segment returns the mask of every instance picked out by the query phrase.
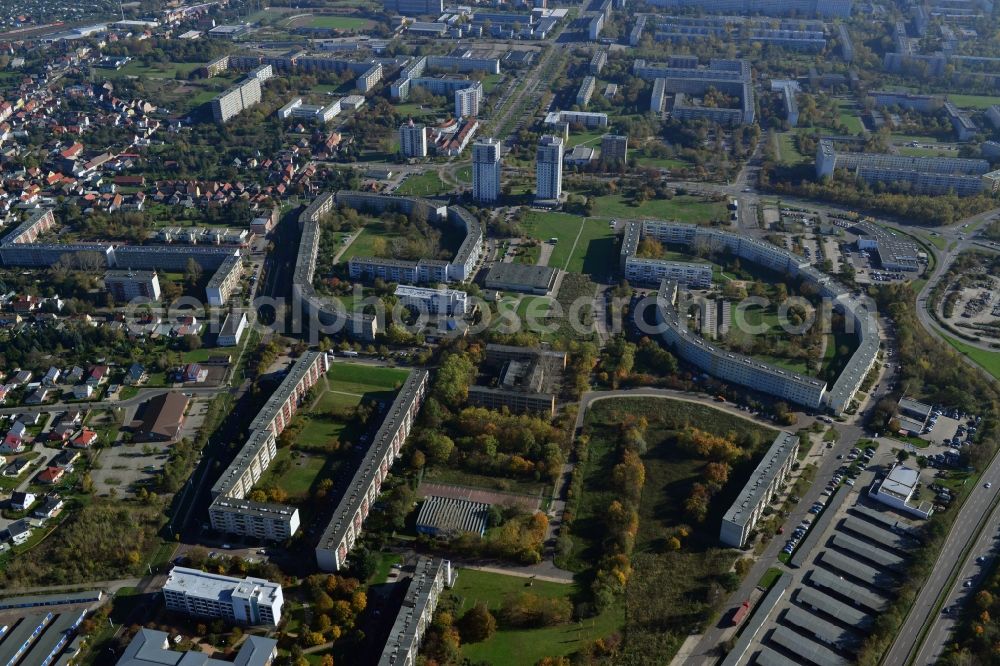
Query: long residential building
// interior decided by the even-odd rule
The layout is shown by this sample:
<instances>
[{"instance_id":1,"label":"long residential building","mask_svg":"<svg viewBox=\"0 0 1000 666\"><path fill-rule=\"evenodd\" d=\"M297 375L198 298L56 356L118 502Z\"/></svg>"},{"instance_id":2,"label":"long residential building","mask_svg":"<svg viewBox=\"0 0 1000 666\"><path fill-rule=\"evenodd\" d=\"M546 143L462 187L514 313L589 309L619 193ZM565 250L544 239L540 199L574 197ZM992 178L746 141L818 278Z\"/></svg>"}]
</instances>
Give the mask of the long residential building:
<instances>
[{"instance_id":1,"label":"long residential building","mask_svg":"<svg viewBox=\"0 0 1000 666\"><path fill-rule=\"evenodd\" d=\"M242 535L270 541L282 541L294 535L301 523L296 507L251 501L246 498L277 454L276 438L290 422L307 392L316 384L329 368L326 353L310 351L303 354L291 367L281 383L249 425L247 438L235 458L212 487L213 501L208 510L213 529L226 533Z\"/></svg>"},{"instance_id":2,"label":"long residential building","mask_svg":"<svg viewBox=\"0 0 1000 666\"><path fill-rule=\"evenodd\" d=\"M293 317L301 311L301 315L308 318L308 326L304 326L301 320L297 322L300 328L318 327L325 334L344 334L353 338L370 341L382 330L378 318L359 311L347 311L339 301L322 297L315 292L313 282L320 241L320 219L333 209L337 199L333 193L323 193L314 199L300 214L298 218L301 234L292 283L293 300L299 305L293 311Z\"/></svg>"},{"instance_id":3,"label":"long residential building","mask_svg":"<svg viewBox=\"0 0 1000 666\"><path fill-rule=\"evenodd\" d=\"M242 276L243 263L241 255L228 255L210 279L206 287L206 295L210 306L220 307L226 304L235 290L239 287Z\"/></svg>"},{"instance_id":4,"label":"long residential building","mask_svg":"<svg viewBox=\"0 0 1000 666\"><path fill-rule=\"evenodd\" d=\"M427 628L431 622L441 594L445 587L453 587L458 573L452 569L450 561L438 558L431 558L420 556L418 560L399 611L397 615L377 666L415 666L419 648Z\"/></svg>"},{"instance_id":5,"label":"long residential building","mask_svg":"<svg viewBox=\"0 0 1000 666\"><path fill-rule=\"evenodd\" d=\"M863 299L854 296L845 288L811 265L808 260L767 242L716 229L669 221L645 220L642 233L664 243L703 247L712 252L725 252L777 272L790 275L812 283L821 297L830 299L834 310L841 313L858 340L858 347L829 390L822 381L794 373L712 345L690 332L674 310L679 291L676 282L662 281L657 299L657 317L662 326L661 334L667 344L675 349L680 357L718 378L752 388L812 408L824 405L836 414L843 413L851 404L864 379L876 362L880 344L876 314Z\"/></svg>"},{"instance_id":6,"label":"long residential building","mask_svg":"<svg viewBox=\"0 0 1000 666\"><path fill-rule=\"evenodd\" d=\"M255 105L261 101L262 92L260 79L256 77L250 77L234 85L214 98L211 103L213 118L217 123L224 124L243 111Z\"/></svg>"},{"instance_id":7,"label":"long residential building","mask_svg":"<svg viewBox=\"0 0 1000 666\"><path fill-rule=\"evenodd\" d=\"M431 288L400 284L398 284L394 293L400 304L407 308L411 308L422 314L454 316L463 316L469 313L470 305L467 292L445 288Z\"/></svg>"},{"instance_id":8,"label":"long residential building","mask_svg":"<svg viewBox=\"0 0 1000 666\"><path fill-rule=\"evenodd\" d=\"M833 0L827 3L820 0L778 0L774 1L760 0L651 0L650 4L656 7L671 9L696 9L706 14L721 14L777 16L797 15L848 18L851 14L854 0Z\"/></svg>"},{"instance_id":9,"label":"long residential building","mask_svg":"<svg viewBox=\"0 0 1000 666\"><path fill-rule=\"evenodd\" d=\"M626 222L619 255L619 268L623 275L630 283L659 285L663 279L671 280L695 288L709 288L712 282L712 264L705 262L683 262L637 257L639 243L644 234L644 224L640 221L633 220Z\"/></svg>"},{"instance_id":10,"label":"long residential building","mask_svg":"<svg viewBox=\"0 0 1000 666\"><path fill-rule=\"evenodd\" d=\"M789 432L782 431L776 438L723 518L720 531L720 541L725 545L737 548L743 548L765 508L776 494L796 462L799 445L799 438Z\"/></svg>"},{"instance_id":11,"label":"long residential building","mask_svg":"<svg viewBox=\"0 0 1000 666\"><path fill-rule=\"evenodd\" d=\"M755 118L755 106L751 68L748 60L712 59L707 67L700 67L696 58L675 55L668 63L648 63L640 58L633 62L633 75L654 82L654 96L650 107L654 110L663 104L661 94L657 100L658 79L664 79L661 93L674 95L673 116L682 119L694 119L705 118L721 124L752 124ZM739 106L731 108L711 107L690 102L689 97L704 95L710 88L737 98Z\"/></svg>"},{"instance_id":12,"label":"long residential building","mask_svg":"<svg viewBox=\"0 0 1000 666\"><path fill-rule=\"evenodd\" d=\"M280 585L264 579L249 577L243 579L205 572L195 569L176 566L169 573L162 589L166 609L194 616L218 618L245 625L262 625L275 626L281 621L283 602L282 589Z\"/></svg>"},{"instance_id":13,"label":"long residential building","mask_svg":"<svg viewBox=\"0 0 1000 666\"><path fill-rule=\"evenodd\" d=\"M370 279L381 278L385 280L413 284L444 282L462 282L470 279L483 251L484 231L479 221L464 208L457 206L441 206L429 200L420 198L347 191L339 191L335 196L337 204L364 211L380 213L391 210L397 210L408 215L418 208L429 222L451 224L464 230L464 239L455 256L451 261L425 259L410 261L387 258L365 257L353 257L349 262L349 272L353 279Z\"/></svg>"},{"instance_id":14,"label":"long residential building","mask_svg":"<svg viewBox=\"0 0 1000 666\"><path fill-rule=\"evenodd\" d=\"M835 170L842 169L853 173L855 177L870 185L882 184L905 188L913 194L945 194L951 191L960 196L969 196L996 190L998 173L990 171L989 161L978 159L935 157L913 157L885 154L838 152L830 140L821 140L817 148L816 171L817 178L832 176Z\"/></svg>"},{"instance_id":15,"label":"long residential building","mask_svg":"<svg viewBox=\"0 0 1000 666\"><path fill-rule=\"evenodd\" d=\"M589 103L596 89L596 80L594 76L588 75L583 80L577 94L576 100L576 104L582 108L586 107Z\"/></svg>"},{"instance_id":16,"label":"long residential building","mask_svg":"<svg viewBox=\"0 0 1000 666\"><path fill-rule=\"evenodd\" d=\"M344 567L349 554L360 535L364 522L394 461L399 457L402 446L411 430L424 399L428 385L428 371L420 368L411 371L388 411L382 424L368 445L367 450L355 471L317 545L316 554L318 567L324 571L337 571Z\"/></svg>"}]
</instances>

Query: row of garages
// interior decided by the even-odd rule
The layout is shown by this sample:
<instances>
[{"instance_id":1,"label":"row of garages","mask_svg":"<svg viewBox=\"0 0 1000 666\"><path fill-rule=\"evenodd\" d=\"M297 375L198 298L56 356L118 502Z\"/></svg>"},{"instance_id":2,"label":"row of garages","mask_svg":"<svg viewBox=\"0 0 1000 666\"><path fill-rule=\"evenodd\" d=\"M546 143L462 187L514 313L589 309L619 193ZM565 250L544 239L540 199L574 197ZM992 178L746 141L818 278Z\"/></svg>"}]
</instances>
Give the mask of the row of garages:
<instances>
[{"instance_id":1,"label":"row of garages","mask_svg":"<svg viewBox=\"0 0 1000 666\"><path fill-rule=\"evenodd\" d=\"M898 522L890 514L858 504L849 509L816 552L810 568L777 613L773 628L764 632L758 650L749 650L753 656L751 662L763 666L845 666L851 663L877 616L888 607L890 591L898 585L906 569L908 554L916 544L910 527Z\"/></svg>"}]
</instances>

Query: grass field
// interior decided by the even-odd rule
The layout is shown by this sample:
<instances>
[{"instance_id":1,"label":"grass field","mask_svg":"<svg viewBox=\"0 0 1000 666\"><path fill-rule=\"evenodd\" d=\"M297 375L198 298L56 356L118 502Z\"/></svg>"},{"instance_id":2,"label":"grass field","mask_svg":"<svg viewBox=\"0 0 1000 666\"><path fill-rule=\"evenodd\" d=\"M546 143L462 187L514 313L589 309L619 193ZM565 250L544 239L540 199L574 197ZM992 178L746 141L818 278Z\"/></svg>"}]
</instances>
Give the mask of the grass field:
<instances>
[{"instance_id":1,"label":"grass field","mask_svg":"<svg viewBox=\"0 0 1000 666\"><path fill-rule=\"evenodd\" d=\"M606 218L634 218L643 217L696 223L709 222L715 220L724 220L728 218L725 201L708 201L696 196L682 195L669 200L649 200L638 206L633 206L620 194L595 197L594 216Z\"/></svg>"},{"instance_id":2,"label":"grass field","mask_svg":"<svg viewBox=\"0 0 1000 666\"><path fill-rule=\"evenodd\" d=\"M399 236L388 232L382 222L376 221L368 221L365 226L344 251L340 259L341 263L345 263L353 257L360 256L373 256L376 239L382 238L388 243Z\"/></svg>"},{"instance_id":3,"label":"grass field","mask_svg":"<svg viewBox=\"0 0 1000 666\"><path fill-rule=\"evenodd\" d=\"M798 151L795 139L796 134L793 132L785 132L778 135L778 144L781 164L790 165L798 165L808 159Z\"/></svg>"},{"instance_id":4,"label":"grass field","mask_svg":"<svg viewBox=\"0 0 1000 666\"><path fill-rule=\"evenodd\" d=\"M488 663L494 666L519 666L523 664L533 664L544 657L567 655L580 650L586 643L618 631L624 623L624 613L620 604L593 618L545 628L518 630L500 630L487 641L462 645L462 654L473 663ZM577 591L574 586L473 570L461 569L452 592L459 600L460 613L479 603L485 603L495 613L505 596L525 591L547 598L572 597Z\"/></svg>"},{"instance_id":5,"label":"grass field","mask_svg":"<svg viewBox=\"0 0 1000 666\"><path fill-rule=\"evenodd\" d=\"M642 167L675 169L676 168L687 168L692 164L685 160L677 158L658 158L654 157L638 156L633 160L636 164Z\"/></svg>"},{"instance_id":6,"label":"grass field","mask_svg":"<svg viewBox=\"0 0 1000 666\"><path fill-rule=\"evenodd\" d=\"M119 70L117 70L118 74L137 76L144 78L155 78L186 79L190 72L203 66L203 63L154 63L148 66L137 60L132 60Z\"/></svg>"},{"instance_id":7,"label":"grass field","mask_svg":"<svg viewBox=\"0 0 1000 666\"><path fill-rule=\"evenodd\" d=\"M421 174L408 176L405 180L396 190L396 194L415 196L434 196L448 191L453 188L443 182L435 171L430 171Z\"/></svg>"},{"instance_id":8,"label":"grass field","mask_svg":"<svg viewBox=\"0 0 1000 666\"><path fill-rule=\"evenodd\" d=\"M586 145L593 148L599 148L601 139L607 132L607 128L599 128L582 132L570 132L570 136L566 148L568 149L578 145Z\"/></svg>"},{"instance_id":9,"label":"grass field","mask_svg":"<svg viewBox=\"0 0 1000 666\"><path fill-rule=\"evenodd\" d=\"M938 149L932 148L904 146L897 146L897 151L900 155L914 157L936 157L940 156L947 157L957 157L959 152L942 148Z\"/></svg>"},{"instance_id":10,"label":"grass field","mask_svg":"<svg viewBox=\"0 0 1000 666\"><path fill-rule=\"evenodd\" d=\"M864 126L857 114L855 109L851 108L853 104L847 100L837 100L837 104L840 110L839 118L840 122L846 126L850 134L858 134L864 132Z\"/></svg>"},{"instance_id":11,"label":"grass field","mask_svg":"<svg viewBox=\"0 0 1000 666\"><path fill-rule=\"evenodd\" d=\"M948 94L948 100L952 102L957 106L961 108L984 109L996 104L1000 104L1000 97L994 96L965 95L959 94Z\"/></svg>"},{"instance_id":12,"label":"grass field","mask_svg":"<svg viewBox=\"0 0 1000 666\"><path fill-rule=\"evenodd\" d=\"M301 499L307 497L314 483L326 465L326 459L324 455L308 454L293 455L292 449L280 449L259 483L261 487L273 485L287 492L292 499ZM283 466L280 461L287 461L288 469L282 473L276 473L277 469Z\"/></svg>"},{"instance_id":13,"label":"grass field","mask_svg":"<svg viewBox=\"0 0 1000 666\"><path fill-rule=\"evenodd\" d=\"M406 369L371 366L341 361L335 361L326 375L331 390L359 394L374 393L397 390L409 373Z\"/></svg>"},{"instance_id":14,"label":"grass field","mask_svg":"<svg viewBox=\"0 0 1000 666\"><path fill-rule=\"evenodd\" d=\"M993 352L980 349L972 346L950 336L944 336L947 342L958 351L972 360L981 366L995 378L1000 379L1000 352Z\"/></svg>"},{"instance_id":15,"label":"grass field","mask_svg":"<svg viewBox=\"0 0 1000 666\"><path fill-rule=\"evenodd\" d=\"M368 28L374 23L366 18L332 15L317 15L310 18L305 25L312 28L324 28L349 31L352 30L362 30Z\"/></svg>"},{"instance_id":16,"label":"grass field","mask_svg":"<svg viewBox=\"0 0 1000 666\"><path fill-rule=\"evenodd\" d=\"M528 235L544 243L548 242L550 238L559 238L554 247L548 261L548 266L562 269L572 272L595 274L604 274L613 269L615 238L606 221L559 213L552 213L533 211L523 225Z\"/></svg>"}]
</instances>

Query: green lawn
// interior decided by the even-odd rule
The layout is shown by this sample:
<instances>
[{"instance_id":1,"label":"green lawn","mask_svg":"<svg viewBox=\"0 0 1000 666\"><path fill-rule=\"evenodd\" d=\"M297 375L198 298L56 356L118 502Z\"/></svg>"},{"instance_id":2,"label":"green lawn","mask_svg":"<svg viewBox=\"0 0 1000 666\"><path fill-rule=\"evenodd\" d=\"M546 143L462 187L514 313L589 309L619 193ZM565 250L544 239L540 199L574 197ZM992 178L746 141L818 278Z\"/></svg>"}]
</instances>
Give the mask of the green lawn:
<instances>
[{"instance_id":1,"label":"green lawn","mask_svg":"<svg viewBox=\"0 0 1000 666\"><path fill-rule=\"evenodd\" d=\"M346 428L346 424L331 417L316 414L312 416L303 416L303 426L296 439L296 444L311 450L318 450L335 448L339 447L342 434ZM345 403L344 406L351 406L361 401L356 398L354 403ZM325 407L328 403L321 403ZM317 408L321 406L317 403Z\"/></svg>"},{"instance_id":2,"label":"green lawn","mask_svg":"<svg viewBox=\"0 0 1000 666\"><path fill-rule=\"evenodd\" d=\"M585 145L589 147L596 148L600 147L601 138L608 133L608 128L598 128L581 132L570 132L570 136L566 148L568 149L578 145Z\"/></svg>"},{"instance_id":3,"label":"green lawn","mask_svg":"<svg viewBox=\"0 0 1000 666\"><path fill-rule=\"evenodd\" d=\"M940 156L947 157L957 157L958 152L953 150L905 146L897 146L897 151L900 155L914 157L936 157Z\"/></svg>"},{"instance_id":4,"label":"green lawn","mask_svg":"<svg viewBox=\"0 0 1000 666\"><path fill-rule=\"evenodd\" d=\"M417 119L427 116L432 116L436 115L439 109L433 105L409 102L410 103L399 104L395 106L395 110L404 120L411 117Z\"/></svg>"},{"instance_id":5,"label":"green lawn","mask_svg":"<svg viewBox=\"0 0 1000 666\"><path fill-rule=\"evenodd\" d=\"M401 185L397 188L396 193L401 195L418 196L434 196L452 190L451 186L444 183L440 178L436 171L429 171L421 174L408 176Z\"/></svg>"},{"instance_id":6,"label":"green lawn","mask_svg":"<svg viewBox=\"0 0 1000 666\"><path fill-rule=\"evenodd\" d=\"M375 392L396 391L409 374L406 369L372 366L347 362L338 360L334 362L327 374L328 380L331 390L360 394Z\"/></svg>"},{"instance_id":7,"label":"green lawn","mask_svg":"<svg viewBox=\"0 0 1000 666\"><path fill-rule=\"evenodd\" d=\"M980 349L967 344L957 339L950 336L944 336L945 340L950 344L958 351L969 358L982 367L995 378L1000 379L1000 352L993 352Z\"/></svg>"},{"instance_id":8,"label":"green lawn","mask_svg":"<svg viewBox=\"0 0 1000 666\"><path fill-rule=\"evenodd\" d=\"M795 165L806 161L808 158L800 153L797 148L795 138L795 132L785 132L778 135L778 139L780 155L780 163L787 165Z\"/></svg>"},{"instance_id":9,"label":"green lawn","mask_svg":"<svg viewBox=\"0 0 1000 666\"><path fill-rule=\"evenodd\" d=\"M471 184L473 179L472 174L472 167L467 165L459 168L455 171L455 176L458 180L462 182Z\"/></svg>"},{"instance_id":10,"label":"green lawn","mask_svg":"<svg viewBox=\"0 0 1000 666\"><path fill-rule=\"evenodd\" d=\"M371 584L381 584L386 583L393 564L398 564L402 561L402 557L398 554L392 553L383 553L377 553L378 564L375 572L370 580Z\"/></svg>"},{"instance_id":11,"label":"green lawn","mask_svg":"<svg viewBox=\"0 0 1000 666\"><path fill-rule=\"evenodd\" d=\"M848 128L849 133L854 134L858 134L864 132L864 126L854 109L849 107L853 104L847 100L837 100L838 107L840 108L839 121Z\"/></svg>"},{"instance_id":12,"label":"green lawn","mask_svg":"<svg viewBox=\"0 0 1000 666\"><path fill-rule=\"evenodd\" d=\"M677 158L659 158L653 157L640 156L629 159L639 166L644 167L656 168L679 169L690 167L691 163L685 160Z\"/></svg>"},{"instance_id":13,"label":"green lawn","mask_svg":"<svg viewBox=\"0 0 1000 666\"><path fill-rule=\"evenodd\" d=\"M686 195L677 196L669 200L649 200L638 206L633 206L620 194L595 197L594 216L606 218L637 218L641 217L699 223L729 219L725 201L709 201L696 196Z\"/></svg>"},{"instance_id":14,"label":"green lawn","mask_svg":"<svg viewBox=\"0 0 1000 666\"><path fill-rule=\"evenodd\" d=\"M473 663L488 663L494 666L513 666L530 665L547 656L562 656L578 651L588 643L620 630L624 623L624 611L620 603L600 615L582 621L535 629L512 630L501 629L487 641L462 645L462 655ZM463 612L478 603L486 603L493 612L498 609L504 597L524 591L548 598L567 596L572 597L577 591L575 586L548 582L473 570L461 569L452 592L459 600L459 611Z\"/></svg>"},{"instance_id":15,"label":"green lawn","mask_svg":"<svg viewBox=\"0 0 1000 666\"><path fill-rule=\"evenodd\" d=\"M220 347L215 348L202 348L182 353L182 360L186 363L202 363L208 360L208 358L214 355L232 355L232 348Z\"/></svg>"},{"instance_id":16,"label":"green lawn","mask_svg":"<svg viewBox=\"0 0 1000 666\"><path fill-rule=\"evenodd\" d=\"M302 499L308 497L310 490L326 464L326 457L322 455L310 454L300 454L294 457L291 449L285 448L279 450L275 458L260 480L259 487L272 485L287 492L291 498ZM288 466L287 470L279 474L276 469L281 461L287 461Z\"/></svg>"},{"instance_id":17,"label":"green lawn","mask_svg":"<svg viewBox=\"0 0 1000 666\"><path fill-rule=\"evenodd\" d=\"M374 22L363 18L345 16L323 15L312 17L308 23L308 27L315 28L326 28L340 30L361 30L369 28Z\"/></svg>"},{"instance_id":18,"label":"green lawn","mask_svg":"<svg viewBox=\"0 0 1000 666\"><path fill-rule=\"evenodd\" d=\"M340 259L341 263L346 263L350 258L358 256L373 256L375 252L375 247L376 239L383 239L388 243L401 236L388 232L381 221L368 221L365 226L344 251Z\"/></svg>"},{"instance_id":19,"label":"green lawn","mask_svg":"<svg viewBox=\"0 0 1000 666\"><path fill-rule=\"evenodd\" d=\"M186 79L190 72L203 66L203 63L154 63L148 66L143 64L140 60L132 60L119 70L119 74L138 76L144 78L155 78Z\"/></svg>"},{"instance_id":20,"label":"green lawn","mask_svg":"<svg viewBox=\"0 0 1000 666\"><path fill-rule=\"evenodd\" d=\"M993 105L1000 104L1000 97L994 96L965 95L961 94L948 94L948 99L960 108L985 109Z\"/></svg>"}]
</instances>

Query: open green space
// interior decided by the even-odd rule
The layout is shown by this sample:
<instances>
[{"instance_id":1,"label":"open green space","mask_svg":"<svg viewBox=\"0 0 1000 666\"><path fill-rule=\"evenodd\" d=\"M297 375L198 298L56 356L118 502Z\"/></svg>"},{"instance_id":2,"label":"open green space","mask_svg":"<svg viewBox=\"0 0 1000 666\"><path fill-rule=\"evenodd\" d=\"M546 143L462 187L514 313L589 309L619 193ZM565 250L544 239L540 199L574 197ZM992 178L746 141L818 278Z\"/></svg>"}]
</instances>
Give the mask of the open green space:
<instances>
[{"instance_id":1,"label":"open green space","mask_svg":"<svg viewBox=\"0 0 1000 666\"><path fill-rule=\"evenodd\" d=\"M401 104L395 105L396 112L405 120L409 118L417 119L430 116L436 116L440 108L430 104L409 102Z\"/></svg>"},{"instance_id":2,"label":"open green space","mask_svg":"<svg viewBox=\"0 0 1000 666\"><path fill-rule=\"evenodd\" d=\"M330 390L358 394L377 393L397 390L407 377L409 373L406 369L374 366L340 361L335 361L328 372L327 377Z\"/></svg>"},{"instance_id":3,"label":"open green space","mask_svg":"<svg viewBox=\"0 0 1000 666\"><path fill-rule=\"evenodd\" d=\"M842 124L846 126L850 134L858 134L864 132L864 127L862 122L858 116L855 108L851 108L857 104L846 100L840 99L836 101L840 110L839 119Z\"/></svg>"},{"instance_id":4,"label":"open green space","mask_svg":"<svg viewBox=\"0 0 1000 666\"><path fill-rule=\"evenodd\" d=\"M645 477L638 508L638 528L632 560L633 571L625 591L626 621L619 663L668 663L688 635L700 631L716 618L722 602L739 582L730 572L738 552L717 547L717 525L777 432L738 416L704 405L669 399L645 398L615 398L593 403L586 417L584 434L589 437L582 488L571 529L573 552L566 564L581 571L584 579L601 554L607 509L620 495L610 473L621 457L620 448L623 425L645 419L648 423L644 438L647 450L642 455ZM705 483L704 471L709 460L679 446L679 436L690 424L719 437L735 433L734 445L746 452L733 464L726 483L710 498L705 519L698 523L684 509L695 483ZM682 534L678 551L667 547L670 535Z\"/></svg>"},{"instance_id":5,"label":"open green space","mask_svg":"<svg viewBox=\"0 0 1000 666\"><path fill-rule=\"evenodd\" d=\"M173 63L175 62L145 64L139 60L132 60L116 72L121 74L146 78L186 79L191 72L203 66L203 63Z\"/></svg>"},{"instance_id":6,"label":"open green space","mask_svg":"<svg viewBox=\"0 0 1000 666\"><path fill-rule=\"evenodd\" d=\"M951 336L944 335L945 340L958 351L982 367L995 378L1000 379L1000 352L994 352L981 349L965 343Z\"/></svg>"},{"instance_id":7,"label":"open green space","mask_svg":"<svg viewBox=\"0 0 1000 666\"><path fill-rule=\"evenodd\" d=\"M430 171L420 174L408 176L400 186L396 189L396 194L411 196L434 196L451 190L451 187L443 182L436 171Z\"/></svg>"},{"instance_id":8,"label":"open green space","mask_svg":"<svg viewBox=\"0 0 1000 666\"><path fill-rule=\"evenodd\" d=\"M614 267L615 236L606 221L561 213L532 211L524 222L523 227L528 235L547 245L552 238L558 239L553 246L547 265L572 272L604 275Z\"/></svg>"},{"instance_id":9,"label":"open green space","mask_svg":"<svg viewBox=\"0 0 1000 666\"><path fill-rule=\"evenodd\" d=\"M534 629L500 629L487 641L462 645L462 655L473 663L488 663L494 666L517 666L534 663L547 656L563 656L579 651L588 643L618 631L624 623L624 609L620 603L598 615L581 621ZM577 590L575 586L475 570L461 569L452 592L459 599L459 613L464 612L478 603L485 603L495 613L505 597L526 591L545 598L573 597Z\"/></svg>"},{"instance_id":10,"label":"open green space","mask_svg":"<svg viewBox=\"0 0 1000 666\"><path fill-rule=\"evenodd\" d=\"M678 158L662 158L642 156L634 157L634 162L641 167L675 169L686 168L692 165L689 161Z\"/></svg>"},{"instance_id":11,"label":"open green space","mask_svg":"<svg viewBox=\"0 0 1000 666\"><path fill-rule=\"evenodd\" d=\"M690 195L675 196L671 199L654 199L646 201L637 206L631 205L624 195L614 194L594 198L594 213L595 217L614 218L636 218L641 217L699 223L728 219L726 201L713 201Z\"/></svg>"},{"instance_id":12,"label":"open green space","mask_svg":"<svg viewBox=\"0 0 1000 666\"><path fill-rule=\"evenodd\" d=\"M544 497L550 495L551 485L544 482L522 479L491 476L449 467L434 466L425 468L423 480L428 482L466 486L521 494L536 497L540 495Z\"/></svg>"},{"instance_id":13,"label":"open green space","mask_svg":"<svg viewBox=\"0 0 1000 666\"><path fill-rule=\"evenodd\" d=\"M280 449L259 483L260 486L273 486L281 489L288 493L291 498L302 499L307 497L317 478L323 470L326 464L326 457L318 454L301 454L289 448Z\"/></svg>"},{"instance_id":14,"label":"open green space","mask_svg":"<svg viewBox=\"0 0 1000 666\"><path fill-rule=\"evenodd\" d=\"M940 148L917 147L907 146L897 146L897 153L903 156L918 157L958 157L957 151Z\"/></svg>"},{"instance_id":15,"label":"open green space","mask_svg":"<svg viewBox=\"0 0 1000 666\"><path fill-rule=\"evenodd\" d=\"M382 239L389 243L394 239L401 238L400 235L389 232L385 225L381 221L369 220L344 251L340 258L341 262L346 264L352 257L361 256L374 256L377 239Z\"/></svg>"},{"instance_id":16,"label":"open green space","mask_svg":"<svg viewBox=\"0 0 1000 666\"><path fill-rule=\"evenodd\" d=\"M799 152L796 143L796 133L791 131L782 133L777 135L780 163L786 165L794 165L799 164L809 159Z\"/></svg>"},{"instance_id":17,"label":"open green space","mask_svg":"<svg viewBox=\"0 0 1000 666\"><path fill-rule=\"evenodd\" d=\"M915 142L923 144L937 144L940 140L938 137L927 135L925 135L891 134L891 140L895 143L904 143Z\"/></svg>"},{"instance_id":18,"label":"open green space","mask_svg":"<svg viewBox=\"0 0 1000 666\"><path fill-rule=\"evenodd\" d=\"M960 108L986 109L993 105L1000 104L1000 97L996 96L964 95L966 94L948 94L948 100L952 102Z\"/></svg>"},{"instance_id":19,"label":"open green space","mask_svg":"<svg viewBox=\"0 0 1000 666\"><path fill-rule=\"evenodd\" d=\"M597 128L580 132L572 132L571 130L567 145L567 149L571 148L577 145L585 145L594 148L600 147L601 138L608 133L607 128Z\"/></svg>"},{"instance_id":20,"label":"open green space","mask_svg":"<svg viewBox=\"0 0 1000 666\"><path fill-rule=\"evenodd\" d=\"M347 16L331 15L316 15L309 19L307 26L313 28L325 28L339 30L361 30L369 28L374 22L364 18Z\"/></svg>"}]
</instances>

